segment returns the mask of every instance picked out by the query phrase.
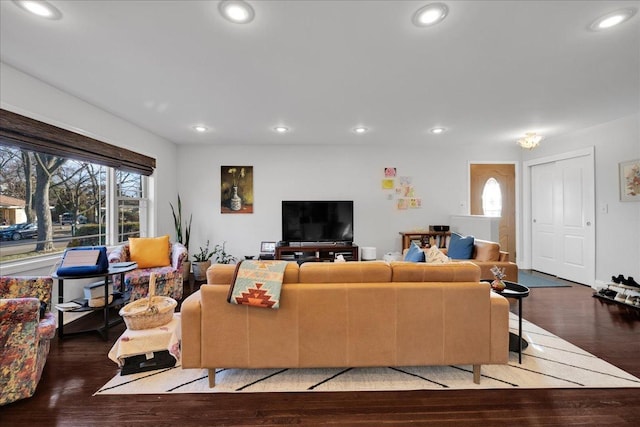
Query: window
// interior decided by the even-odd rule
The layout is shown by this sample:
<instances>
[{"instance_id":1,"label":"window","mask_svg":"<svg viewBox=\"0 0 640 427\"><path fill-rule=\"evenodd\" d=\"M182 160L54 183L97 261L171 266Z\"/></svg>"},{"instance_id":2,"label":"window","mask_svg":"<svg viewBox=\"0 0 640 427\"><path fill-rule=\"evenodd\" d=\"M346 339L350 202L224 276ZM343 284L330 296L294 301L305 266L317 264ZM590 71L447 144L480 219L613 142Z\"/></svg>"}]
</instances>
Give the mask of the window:
<instances>
[{"instance_id":1,"label":"window","mask_svg":"<svg viewBox=\"0 0 640 427\"><path fill-rule=\"evenodd\" d=\"M502 209L502 195L499 183L495 178L491 177L485 183L482 194L482 201L483 213L485 216L496 217L500 217Z\"/></svg>"},{"instance_id":2,"label":"window","mask_svg":"<svg viewBox=\"0 0 640 427\"><path fill-rule=\"evenodd\" d=\"M0 176L0 189L3 197L0 201L0 216L5 224L0 229L0 261L26 258L47 253L63 251L67 246L112 245L125 241L130 237L146 236L147 218L147 177L133 172L122 171L96 164L0 145L0 161L2 165ZM28 233L26 228L15 231L19 224L36 224L33 228L36 232ZM116 196L111 203L108 196L112 187ZM114 231L109 232L111 223Z\"/></svg>"},{"instance_id":3,"label":"window","mask_svg":"<svg viewBox=\"0 0 640 427\"><path fill-rule=\"evenodd\" d=\"M118 218L117 225L118 232L117 237L117 242L124 242L130 237L140 237L141 230L146 231L147 205L147 182L146 177L135 173L120 171L115 171L116 175L116 184L117 188L116 195L117 217Z\"/></svg>"}]
</instances>

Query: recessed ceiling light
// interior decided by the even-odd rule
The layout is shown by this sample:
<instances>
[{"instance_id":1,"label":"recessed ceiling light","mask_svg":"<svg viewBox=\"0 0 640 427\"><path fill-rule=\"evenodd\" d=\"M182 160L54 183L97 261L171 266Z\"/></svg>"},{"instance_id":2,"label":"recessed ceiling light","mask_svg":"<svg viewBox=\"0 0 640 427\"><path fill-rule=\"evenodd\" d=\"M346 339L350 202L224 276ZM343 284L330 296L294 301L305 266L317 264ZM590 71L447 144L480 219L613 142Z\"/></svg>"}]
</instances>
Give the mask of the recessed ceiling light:
<instances>
[{"instance_id":1,"label":"recessed ceiling light","mask_svg":"<svg viewBox=\"0 0 640 427\"><path fill-rule=\"evenodd\" d=\"M244 24L252 21L254 17L254 11L251 5L242 0L227 0L219 2L219 11L224 18L234 23Z\"/></svg>"},{"instance_id":2,"label":"recessed ceiling light","mask_svg":"<svg viewBox=\"0 0 640 427\"><path fill-rule=\"evenodd\" d=\"M637 10L634 8L625 8L607 14L597 19L590 25L589 29L596 31L605 30L620 24L628 20L635 15Z\"/></svg>"},{"instance_id":3,"label":"recessed ceiling light","mask_svg":"<svg viewBox=\"0 0 640 427\"><path fill-rule=\"evenodd\" d=\"M361 126L353 129L354 132L358 134L362 134L368 132L369 129L365 127L361 127Z\"/></svg>"},{"instance_id":4,"label":"recessed ceiling light","mask_svg":"<svg viewBox=\"0 0 640 427\"><path fill-rule=\"evenodd\" d=\"M415 12L412 19L413 22L416 26L423 27L434 25L440 22L447 16L448 12L448 7L443 3L433 3L422 7Z\"/></svg>"},{"instance_id":5,"label":"recessed ceiling light","mask_svg":"<svg viewBox=\"0 0 640 427\"><path fill-rule=\"evenodd\" d=\"M40 17L55 20L60 19L62 16L61 12L55 7L49 3L45 1L41 0L13 0L14 4L24 10Z\"/></svg>"},{"instance_id":6,"label":"recessed ceiling light","mask_svg":"<svg viewBox=\"0 0 640 427\"><path fill-rule=\"evenodd\" d=\"M207 131L209 129L206 126L202 125L196 125L192 128L196 131L202 133Z\"/></svg>"},{"instance_id":7,"label":"recessed ceiling light","mask_svg":"<svg viewBox=\"0 0 640 427\"><path fill-rule=\"evenodd\" d=\"M289 131L289 128L284 126L278 126L274 128L275 131L279 133L285 133Z\"/></svg>"},{"instance_id":8,"label":"recessed ceiling light","mask_svg":"<svg viewBox=\"0 0 640 427\"><path fill-rule=\"evenodd\" d=\"M446 130L445 128L441 127L437 127L430 129L430 131L433 134L441 134L445 132Z\"/></svg>"}]
</instances>

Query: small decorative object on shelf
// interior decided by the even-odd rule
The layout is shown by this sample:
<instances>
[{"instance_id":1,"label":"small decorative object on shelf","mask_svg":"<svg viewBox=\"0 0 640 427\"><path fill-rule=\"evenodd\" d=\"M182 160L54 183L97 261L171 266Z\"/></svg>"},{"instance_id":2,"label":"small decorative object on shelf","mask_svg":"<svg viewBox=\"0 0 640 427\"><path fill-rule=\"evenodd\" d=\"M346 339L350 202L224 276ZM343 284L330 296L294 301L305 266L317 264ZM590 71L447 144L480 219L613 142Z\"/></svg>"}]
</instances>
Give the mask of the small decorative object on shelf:
<instances>
[{"instance_id":1,"label":"small decorative object on shelf","mask_svg":"<svg viewBox=\"0 0 640 427\"><path fill-rule=\"evenodd\" d=\"M494 266L491 270L495 278L491 284L491 288L499 292L503 291L506 287L506 286L503 280L506 277L505 268L500 269L500 268L494 265Z\"/></svg>"}]
</instances>

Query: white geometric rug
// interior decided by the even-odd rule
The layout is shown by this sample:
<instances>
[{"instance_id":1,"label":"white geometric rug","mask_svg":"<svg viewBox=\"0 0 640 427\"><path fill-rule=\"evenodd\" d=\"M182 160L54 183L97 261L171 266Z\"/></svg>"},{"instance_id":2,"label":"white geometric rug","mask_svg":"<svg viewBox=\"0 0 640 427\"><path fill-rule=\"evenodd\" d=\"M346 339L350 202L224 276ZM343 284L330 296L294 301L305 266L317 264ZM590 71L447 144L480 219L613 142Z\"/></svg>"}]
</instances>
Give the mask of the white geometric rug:
<instances>
[{"instance_id":1,"label":"white geometric rug","mask_svg":"<svg viewBox=\"0 0 640 427\"><path fill-rule=\"evenodd\" d=\"M522 364L518 363L518 354L511 351L509 365L482 365L481 384L472 383L472 366L439 366L356 368L279 369L220 369L216 375L216 387L208 388L207 370L176 367L123 376L117 375L93 395L192 393L280 392L419 390L434 390L520 388L640 388L639 379L523 319L523 337L530 343L523 353ZM510 314L510 330L517 334L517 315Z\"/></svg>"}]
</instances>

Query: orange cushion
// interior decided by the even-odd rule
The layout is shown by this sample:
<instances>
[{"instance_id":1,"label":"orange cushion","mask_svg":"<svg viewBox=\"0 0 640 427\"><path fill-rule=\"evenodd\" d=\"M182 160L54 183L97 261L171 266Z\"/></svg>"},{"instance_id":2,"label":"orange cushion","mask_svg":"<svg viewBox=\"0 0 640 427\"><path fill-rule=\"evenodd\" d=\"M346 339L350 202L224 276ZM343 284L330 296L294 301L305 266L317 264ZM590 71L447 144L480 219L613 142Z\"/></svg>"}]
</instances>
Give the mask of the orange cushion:
<instances>
[{"instance_id":1,"label":"orange cushion","mask_svg":"<svg viewBox=\"0 0 640 427\"><path fill-rule=\"evenodd\" d=\"M165 236L153 238L129 238L130 259L138 264L138 268L148 268L168 266L170 265L170 259L169 236L165 234Z\"/></svg>"}]
</instances>

